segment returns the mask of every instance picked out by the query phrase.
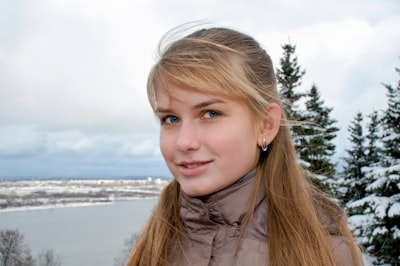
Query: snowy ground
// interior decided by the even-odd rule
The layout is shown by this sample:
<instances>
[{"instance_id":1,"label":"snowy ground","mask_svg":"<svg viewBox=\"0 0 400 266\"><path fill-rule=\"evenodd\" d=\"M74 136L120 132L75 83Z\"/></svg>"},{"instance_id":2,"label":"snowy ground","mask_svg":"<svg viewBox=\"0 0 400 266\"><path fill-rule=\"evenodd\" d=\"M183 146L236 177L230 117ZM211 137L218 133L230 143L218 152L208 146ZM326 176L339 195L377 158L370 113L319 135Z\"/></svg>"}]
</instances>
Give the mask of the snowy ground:
<instances>
[{"instance_id":1,"label":"snowy ground","mask_svg":"<svg viewBox=\"0 0 400 266\"><path fill-rule=\"evenodd\" d=\"M108 204L115 200L121 200L157 197L162 189L168 182L168 180L148 177L144 179L86 179L38 180L25 180L9 181L11 180L0 181L0 212L42 208L48 208L91 205L94 204Z\"/></svg>"}]
</instances>

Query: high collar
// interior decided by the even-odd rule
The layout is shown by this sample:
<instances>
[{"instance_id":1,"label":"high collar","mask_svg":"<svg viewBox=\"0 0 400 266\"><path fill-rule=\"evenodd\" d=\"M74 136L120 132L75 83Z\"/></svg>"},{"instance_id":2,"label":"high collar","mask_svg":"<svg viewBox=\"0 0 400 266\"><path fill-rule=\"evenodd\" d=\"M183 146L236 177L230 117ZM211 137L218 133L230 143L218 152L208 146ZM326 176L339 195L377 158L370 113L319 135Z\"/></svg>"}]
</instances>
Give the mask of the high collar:
<instances>
[{"instance_id":1,"label":"high collar","mask_svg":"<svg viewBox=\"0 0 400 266\"><path fill-rule=\"evenodd\" d=\"M240 226L247 212L249 211L250 201L255 192L255 171L252 171L243 178L239 179L242 182L237 182L230 186L222 190L210 195L202 197L191 197L187 195L181 190L181 209L180 213L185 227L191 231L202 231L210 229L218 225L227 225ZM263 193L258 193L257 204L263 199Z\"/></svg>"}]
</instances>

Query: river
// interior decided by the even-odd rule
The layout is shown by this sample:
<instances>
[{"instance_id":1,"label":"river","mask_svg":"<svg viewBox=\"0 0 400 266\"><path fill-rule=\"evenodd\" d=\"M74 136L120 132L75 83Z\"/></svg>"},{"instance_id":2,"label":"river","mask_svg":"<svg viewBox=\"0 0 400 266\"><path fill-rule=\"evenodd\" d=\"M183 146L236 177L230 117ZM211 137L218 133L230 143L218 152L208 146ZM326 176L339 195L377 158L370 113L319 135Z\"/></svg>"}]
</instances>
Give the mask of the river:
<instances>
[{"instance_id":1,"label":"river","mask_svg":"<svg viewBox=\"0 0 400 266\"><path fill-rule=\"evenodd\" d=\"M89 206L20 211L6 212L0 212L0 230L9 229L16 229L24 235L24 241L30 248L34 257L44 249L52 249L56 255L62 257L62 266L112 266L114 261L114 257L118 256L123 247L124 240L131 236L132 234L141 230L151 211L157 201L156 199L139 199L128 201L117 201L110 204Z\"/></svg>"}]
</instances>

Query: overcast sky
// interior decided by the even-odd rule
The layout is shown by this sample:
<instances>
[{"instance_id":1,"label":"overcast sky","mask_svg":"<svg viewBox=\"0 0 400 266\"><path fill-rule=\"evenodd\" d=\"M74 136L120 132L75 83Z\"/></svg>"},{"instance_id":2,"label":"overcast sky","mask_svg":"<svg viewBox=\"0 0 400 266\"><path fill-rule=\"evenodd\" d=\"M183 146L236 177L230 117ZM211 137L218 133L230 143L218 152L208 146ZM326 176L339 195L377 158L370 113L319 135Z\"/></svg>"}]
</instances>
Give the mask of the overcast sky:
<instances>
[{"instance_id":1,"label":"overcast sky","mask_svg":"<svg viewBox=\"0 0 400 266\"><path fill-rule=\"evenodd\" d=\"M299 63L306 71L302 86L304 90L309 89L313 83L317 85L327 106L334 107L333 118L339 119L340 134L336 141L339 158L347 142L347 127L358 110L366 114L386 107L385 90L381 83L396 84L399 78L394 69L400 66L400 0L283 0L279 1L243 0L224 1L220 0L187 1L183 0L159 0L111 1L67 0L63 1L39 0L34 1L0 0L0 176L38 177L99 176L169 176L158 147L158 125L147 102L145 89L147 74L154 61L157 42L166 31L183 23L198 20L243 31L258 39L270 54L277 68L282 54L281 45L289 41L296 46Z\"/></svg>"}]
</instances>

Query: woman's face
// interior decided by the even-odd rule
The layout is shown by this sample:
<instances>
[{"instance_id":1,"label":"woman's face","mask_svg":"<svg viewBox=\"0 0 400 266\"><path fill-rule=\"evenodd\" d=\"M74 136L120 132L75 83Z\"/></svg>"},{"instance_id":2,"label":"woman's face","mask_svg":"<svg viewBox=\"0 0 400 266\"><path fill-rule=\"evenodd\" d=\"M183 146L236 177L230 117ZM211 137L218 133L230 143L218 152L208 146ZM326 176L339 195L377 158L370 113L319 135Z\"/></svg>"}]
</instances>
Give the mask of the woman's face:
<instances>
[{"instance_id":1,"label":"woman's face","mask_svg":"<svg viewBox=\"0 0 400 266\"><path fill-rule=\"evenodd\" d=\"M169 93L160 88L156 90L157 108L156 113L161 122L160 141L161 151L169 169L186 194L190 196L204 196L218 191L232 184L255 167L259 156L259 149L257 145L260 130L255 121L254 115L243 101L230 98L224 96L200 92L172 80L168 83Z\"/></svg>"}]
</instances>

